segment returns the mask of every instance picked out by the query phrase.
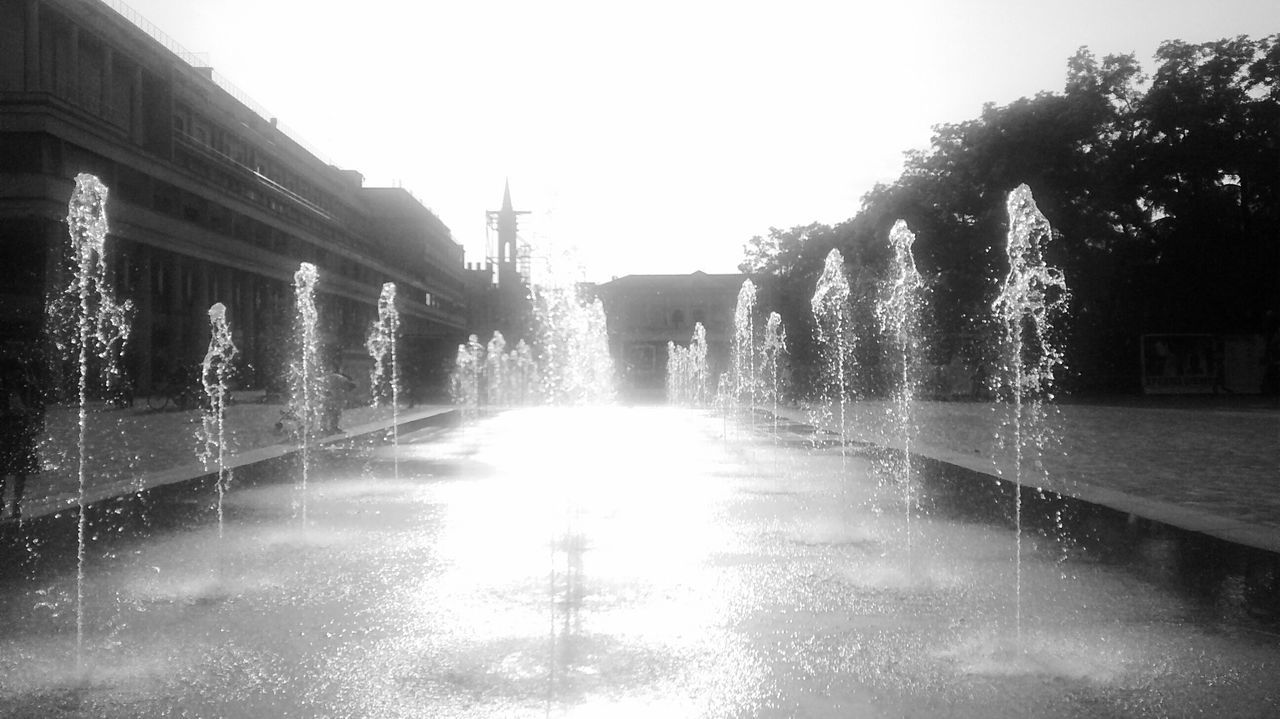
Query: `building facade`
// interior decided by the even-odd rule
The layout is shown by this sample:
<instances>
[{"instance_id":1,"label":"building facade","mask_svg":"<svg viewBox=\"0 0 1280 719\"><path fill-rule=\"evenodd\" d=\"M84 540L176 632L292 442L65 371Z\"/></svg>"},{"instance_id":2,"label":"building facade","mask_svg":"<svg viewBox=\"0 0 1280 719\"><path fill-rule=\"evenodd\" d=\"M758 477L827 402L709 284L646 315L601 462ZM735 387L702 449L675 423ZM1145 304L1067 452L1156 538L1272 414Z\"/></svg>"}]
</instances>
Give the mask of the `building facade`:
<instances>
[{"instance_id":1,"label":"building facade","mask_svg":"<svg viewBox=\"0 0 1280 719\"><path fill-rule=\"evenodd\" d=\"M742 274L710 274L695 272L687 275L628 275L597 286L596 293L604 305L611 353L620 373L624 393L639 397L660 396L665 388L668 341L684 347L689 344L696 323L701 323L706 330L710 376L714 377L727 368L734 331L734 315L738 294L747 276Z\"/></svg>"},{"instance_id":2,"label":"building facade","mask_svg":"<svg viewBox=\"0 0 1280 719\"><path fill-rule=\"evenodd\" d=\"M488 342L494 332L501 332L506 340L513 345L519 340L531 341L534 323L527 248L522 251L519 235L519 216L528 212L514 210L509 185L504 186L502 209L487 212L488 230L496 234L497 252L490 251L484 263L467 264L467 323L470 331L476 334L481 342Z\"/></svg>"},{"instance_id":3,"label":"building facade","mask_svg":"<svg viewBox=\"0 0 1280 719\"><path fill-rule=\"evenodd\" d=\"M248 383L265 384L278 373L293 310L292 276L303 260L320 268L318 295L324 344L333 358L363 347L383 282L396 282L410 379L435 382L453 347L464 338L466 275L462 248L434 214L402 188L365 188L360 173L331 166L293 138L206 67L197 67L181 49L137 25L103 0L0 0L0 260L6 265L0 283L0 330L8 339L38 337L45 295L61 282L68 202L77 173L94 173L109 187L107 257L119 297L131 299L137 309L127 363L137 390L145 392L204 355L208 334L207 309L216 301L226 305Z\"/></svg>"}]
</instances>

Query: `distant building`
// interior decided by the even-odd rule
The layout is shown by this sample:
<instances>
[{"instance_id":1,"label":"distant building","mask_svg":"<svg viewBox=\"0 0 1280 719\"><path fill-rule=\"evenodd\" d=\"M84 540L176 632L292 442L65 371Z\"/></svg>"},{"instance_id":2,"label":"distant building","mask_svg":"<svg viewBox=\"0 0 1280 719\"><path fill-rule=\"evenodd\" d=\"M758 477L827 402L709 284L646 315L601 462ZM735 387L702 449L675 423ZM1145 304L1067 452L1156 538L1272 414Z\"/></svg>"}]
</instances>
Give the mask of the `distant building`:
<instances>
[{"instance_id":1,"label":"distant building","mask_svg":"<svg viewBox=\"0 0 1280 719\"><path fill-rule=\"evenodd\" d=\"M208 331L206 311L213 302L224 302L251 382L266 382L263 373L278 374L292 311L292 276L301 261L314 262L322 273L318 290L324 342L332 358L359 351L374 316L382 282L397 283L409 378L427 382L464 335L466 318L463 250L440 219L402 188L364 188L361 174L328 165L207 67L155 30L142 28L101 0L0 0L0 261L6 266L0 281L0 334L29 339L39 333L44 293L61 284L59 256L67 241L66 208L76 173L94 173L109 187L107 256L121 296L133 299L138 311L127 361L139 390L145 392L179 368L203 356Z\"/></svg>"},{"instance_id":2,"label":"distant building","mask_svg":"<svg viewBox=\"0 0 1280 719\"><path fill-rule=\"evenodd\" d=\"M712 378L727 367L734 330L734 315L738 294L747 275L694 273L684 275L628 275L599 285L595 290L603 303L607 321L610 349L623 381L625 391L635 395L656 395L664 390L666 377L667 342L686 346L692 337L695 323L702 323L707 333L708 363Z\"/></svg>"},{"instance_id":3,"label":"distant building","mask_svg":"<svg viewBox=\"0 0 1280 719\"><path fill-rule=\"evenodd\" d=\"M491 246L483 263L468 263L466 280L467 328L486 343L495 331L501 332L506 340L513 344L521 338L530 342L533 319L530 284L529 246L519 241L518 216L528 212L513 209L509 184L504 187L502 209L487 213L487 228L496 235L496 253Z\"/></svg>"}]
</instances>

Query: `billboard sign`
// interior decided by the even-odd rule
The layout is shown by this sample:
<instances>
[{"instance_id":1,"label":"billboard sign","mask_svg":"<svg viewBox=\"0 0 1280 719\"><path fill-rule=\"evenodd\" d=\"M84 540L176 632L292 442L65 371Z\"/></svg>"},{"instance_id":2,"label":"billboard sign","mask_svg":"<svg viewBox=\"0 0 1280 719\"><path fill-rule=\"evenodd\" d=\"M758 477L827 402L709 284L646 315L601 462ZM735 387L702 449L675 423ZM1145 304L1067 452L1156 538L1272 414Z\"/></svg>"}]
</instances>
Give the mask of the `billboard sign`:
<instances>
[{"instance_id":1,"label":"billboard sign","mask_svg":"<svg viewBox=\"0 0 1280 719\"><path fill-rule=\"evenodd\" d=\"M1212 334L1148 334L1141 337L1142 379L1144 394L1212 394L1221 383L1219 379L1222 356L1219 343Z\"/></svg>"}]
</instances>

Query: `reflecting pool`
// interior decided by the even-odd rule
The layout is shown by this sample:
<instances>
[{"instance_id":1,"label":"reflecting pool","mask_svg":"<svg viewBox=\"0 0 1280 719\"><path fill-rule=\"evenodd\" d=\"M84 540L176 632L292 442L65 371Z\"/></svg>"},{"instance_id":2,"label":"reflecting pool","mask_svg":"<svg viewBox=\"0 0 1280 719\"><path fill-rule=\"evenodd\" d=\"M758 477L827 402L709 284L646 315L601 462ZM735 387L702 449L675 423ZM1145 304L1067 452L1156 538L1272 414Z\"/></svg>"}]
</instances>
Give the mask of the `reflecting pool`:
<instances>
[{"instance_id":1,"label":"reflecting pool","mask_svg":"<svg viewBox=\"0 0 1280 719\"><path fill-rule=\"evenodd\" d=\"M400 436L398 478L392 449L329 445L313 451L304 515L297 511L299 486L282 463L274 476L246 477L225 493L221 539L212 486L167 492L149 505L145 522L126 515L90 522L84 581L84 670L76 670L75 550L30 557L0 581L0 716L262 716L418 717L427 716L834 716L885 717L1276 716L1280 694L1273 679L1280 654L1275 628L1150 567L1177 560L1174 540L1113 536L1097 549L1028 529L1022 546L1020 639L1014 632L1014 551L1007 522L963 507L986 502L955 490L970 479L922 480L908 549L900 488L880 476L873 452L816 442L809 427L759 422L727 427L717 414L668 408L540 409L506 412L457 427L435 427Z\"/></svg>"}]
</instances>

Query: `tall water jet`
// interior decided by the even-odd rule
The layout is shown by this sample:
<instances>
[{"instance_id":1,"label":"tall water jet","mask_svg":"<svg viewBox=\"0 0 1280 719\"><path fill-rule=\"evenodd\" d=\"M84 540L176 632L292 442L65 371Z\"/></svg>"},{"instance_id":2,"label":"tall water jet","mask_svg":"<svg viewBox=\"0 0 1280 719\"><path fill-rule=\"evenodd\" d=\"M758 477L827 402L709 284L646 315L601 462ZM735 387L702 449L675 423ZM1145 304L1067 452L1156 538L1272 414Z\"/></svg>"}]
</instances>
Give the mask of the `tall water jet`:
<instances>
[{"instance_id":1,"label":"tall water jet","mask_svg":"<svg viewBox=\"0 0 1280 719\"><path fill-rule=\"evenodd\" d=\"M891 360L897 373L892 393L893 403L892 420L894 432L903 444L896 468L896 479L904 494L906 546L909 570L912 556L911 522L914 504L911 467L911 450L917 433L914 402L921 362L920 329L925 286L915 264L912 249L915 237L904 221L898 220L891 229L889 237L893 258L890 274L874 309L882 333L888 335L895 355Z\"/></svg>"},{"instance_id":2,"label":"tall water jet","mask_svg":"<svg viewBox=\"0 0 1280 719\"><path fill-rule=\"evenodd\" d=\"M707 390L707 356L706 331L701 322L696 322L688 347L677 346L672 341L668 343L667 382L668 400L675 404L694 406L700 406L705 403Z\"/></svg>"},{"instance_id":3,"label":"tall water jet","mask_svg":"<svg viewBox=\"0 0 1280 719\"><path fill-rule=\"evenodd\" d=\"M75 187L69 202L67 219L70 241L68 261L64 269L68 284L51 297L46 307L46 327L59 362L70 363L75 383L78 403L77 502L76 670L83 669L84 612L84 566L86 547L85 484L86 478L87 405L91 381L113 386L120 374L119 359L128 340L133 310L131 301L117 302L109 283L105 254L105 244L108 227L106 209L108 190L95 175L81 173L75 179Z\"/></svg>"},{"instance_id":4,"label":"tall water jet","mask_svg":"<svg viewBox=\"0 0 1280 719\"><path fill-rule=\"evenodd\" d=\"M669 340L667 346L666 378L665 382L668 401L673 404L681 405L687 402L686 394L687 356L687 349L676 344Z\"/></svg>"},{"instance_id":5,"label":"tall water jet","mask_svg":"<svg viewBox=\"0 0 1280 719\"><path fill-rule=\"evenodd\" d=\"M713 403L719 408L722 419L722 439L727 441L730 437L728 432L730 408L730 397L732 393L732 384L728 372L722 372L717 375Z\"/></svg>"},{"instance_id":6,"label":"tall water jet","mask_svg":"<svg viewBox=\"0 0 1280 719\"><path fill-rule=\"evenodd\" d=\"M603 306L599 300L589 301L580 298L574 283L564 282L560 284L540 286L536 289L534 310L538 328L538 351L542 371L543 397L545 401L560 404L592 404L612 401L616 393L613 362L608 349L608 336Z\"/></svg>"},{"instance_id":7,"label":"tall water jet","mask_svg":"<svg viewBox=\"0 0 1280 719\"><path fill-rule=\"evenodd\" d=\"M216 482L217 498L218 536L220 540L223 535L223 500L231 475L226 466L226 447L225 418L229 395L228 384L234 370L232 363L238 351L234 343L226 315L226 307L221 303L216 303L208 309L210 325L210 339L207 351L202 361L201 382L205 398L199 435L198 455L207 470L212 465L216 466L218 474Z\"/></svg>"},{"instance_id":8,"label":"tall water jet","mask_svg":"<svg viewBox=\"0 0 1280 719\"><path fill-rule=\"evenodd\" d=\"M581 392L590 403L611 403L616 397L616 378L614 364L609 350L607 322L602 302L598 299L580 306L583 349L580 354L580 362L584 370L581 376L583 387Z\"/></svg>"},{"instance_id":9,"label":"tall water jet","mask_svg":"<svg viewBox=\"0 0 1280 719\"><path fill-rule=\"evenodd\" d=\"M846 455L847 405L849 397L848 365L852 360L854 341L850 303L850 287L843 265L843 257L837 249L832 249L825 259L823 270L817 282L811 302L822 365L822 375L819 413L825 417L834 403L838 408L837 422L842 458Z\"/></svg>"},{"instance_id":10,"label":"tall water jet","mask_svg":"<svg viewBox=\"0 0 1280 719\"><path fill-rule=\"evenodd\" d=\"M505 339L500 331L495 331L486 347L485 361L483 374L487 405L493 407L501 407L509 403L508 390L509 376L508 369L510 362L507 356Z\"/></svg>"},{"instance_id":11,"label":"tall water jet","mask_svg":"<svg viewBox=\"0 0 1280 719\"><path fill-rule=\"evenodd\" d=\"M397 347L400 319L396 303L396 285L390 281L383 284L378 303L378 316L371 328L366 341L366 348L373 360L370 379L373 392L372 402L376 406L390 401L392 416L391 434L392 438L394 477L399 479L398 422L399 394L400 386Z\"/></svg>"},{"instance_id":12,"label":"tall water jet","mask_svg":"<svg viewBox=\"0 0 1280 719\"><path fill-rule=\"evenodd\" d=\"M705 406L709 389L708 384L709 380L708 353L706 330L702 322L695 322L693 333L688 347L689 359L689 380L691 384L691 400L695 406Z\"/></svg>"},{"instance_id":13,"label":"tall water jet","mask_svg":"<svg viewBox=\"0 0 1280 719\"><path fill-rule=\"evenodd\" d=\"M1063 355L1056 336L1056 325L1066 311L1069 295L1065 279L1059 270L1046 265L1042 252L1052 236L1050 224L1037 207L1029 187L1023 183L1011 192L1007 201L1009 220L1007 243L1009 272L991 309L1003 330L1000 339L1000 366L994 379L998 396L1006 405L1006 416L1002 425L1009 430L999 438L1013 453L1013 476L1015 495L1015 634L1021 640L1021 493L1025 455L1032 452L1037 468L1044 467L1039 460L1047 444L1046 412L1052 405L1055 370L1063 364Z\"/></svg>"},{"instance_id":14,"label":"tall water jet","mask_svg":"<svg viewBox=\"0 0 1280 719\"><path fill-rule=\"evenodd\" d=\"M450 388L450 397L453 404L461 408L464 416L468 414L474 406L473 394L469 391L473 385L468 380L467 370L470 356L466 344L459 344L456 353L449 380Z\"/></svg>"},{"instance_id":15,"label":"tall water jet","mask_svg":"<svg viewBox=\"0 0 1280 719\"><path fill-rule=\"evenodd\" d=\"M517 341L516 348L509 354L510 366L507 373L513 383L514 389L510 394L519 404L526 405L533 403L537 398L536 388L539 381L538 363L534 357L532 348L522 339Z\"/></svg>"},{"instance_id":16,"label":"tall water jet","mask_svg":"<svg viewBox=\"0 0 1280 719\"><path fill-rule=\"evenodd\" d=\"M318 279L318 270L314 264L302 262L294 276L295 304L294 337L294 356L290 368L290 410L297 422L297 439L299 443L301 463L299 497L296 505L304 528L307 523L307 503L306 496L310 463L310 448L321 422L321 403L323 395L323 374L319 365L318 313L315 300L315 290Z\"/></svg>"},{"instance_id":17,"label":"tall water jet","mask_svg":"<svg viewBox=\"0 0 1280 719\"><path fill-rule=\"evenodd\" d=\"M473 407L478 407L483 399L481 391L481 380L483 364L485 359L485 347L476 335L470 335L466 344L462 349L466 353L467 359L465 365L466 373L467 393Z\"/></svg>"},{"instance_id":18,"label":"tall water jet","mask_svg":"<svg viewBox=\"0 0 1280 719\"><path fill-rule=\"evenodd\" d=\"M451 394L454 404L462 408L464 418L477 415L481 397L481 370L484 359L484 345L481 344L477 335L471 334L465 344L459 344L451 377Z\"/></svg>"},{"instance_id":19,"label":"tall water jet","mask_svg":"<svg viewBox=\"0 0 1280 719\"><path fill-rule=\"evenodd\" d=\"M774 441L777 442L778 414L778 404L780 393L780 379L782 355L786 353L786 333L779 313L771 311L766 322L762 346L762 360L761 371L767 379L767 388L772 407Z\"/></svg>"},{"instance_id":20,"label":"tall water jet","mask_svg":"<svg viewBox=\"0 0 1280 719\"><path fill-rule=\"evenodd\" d=\"M756 300L756 289L752 280L748 279L743 282L738 295L734 316L734 343L732 349L731 367L733 374L734 403L740 405L745 404L754 421L754 407L757 389L755 372L756 368L755 354L754 315Z\"/></svg>"},{"instance_id":21,"label":"tall water jet","mask_svg":"<svg viewBox=\"0 0 1280 719\"><path fill-rule=\"evenodd\" d=\"M464 416L470 416L481 406L531 405L541 399L542 373L531 346L523 340L518 341L513 350L507 351L505 338L496 330L487 345L482 344L477 335L471 335L467 344L459 345L450 379L451 395L454 404L462 408Z\"/></svg>"}]
</instances>

